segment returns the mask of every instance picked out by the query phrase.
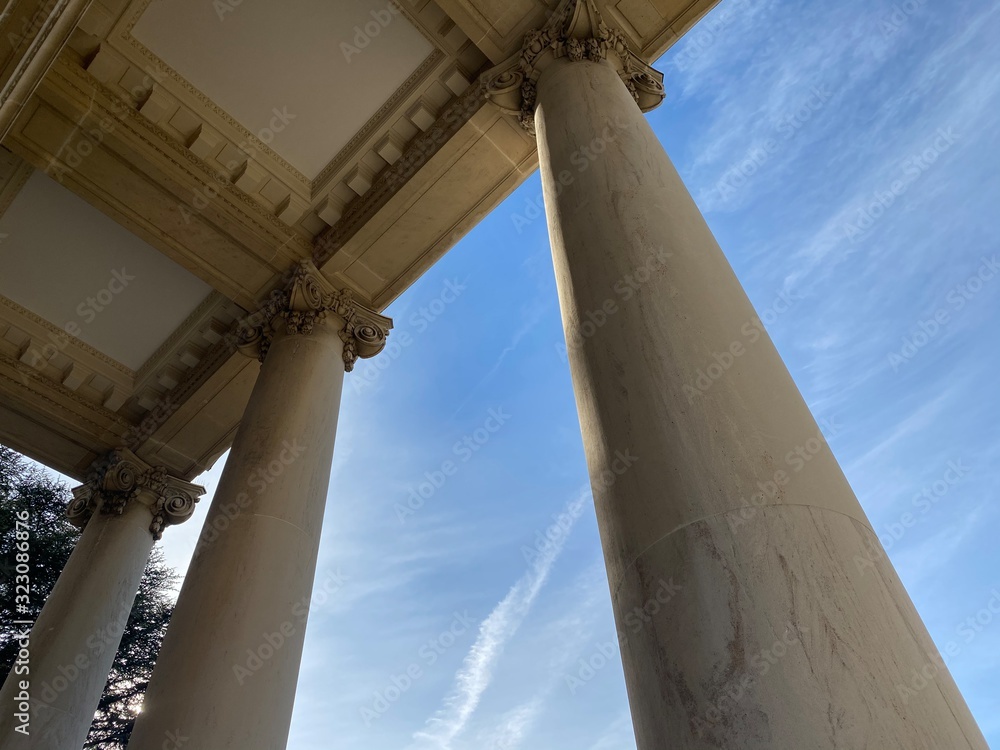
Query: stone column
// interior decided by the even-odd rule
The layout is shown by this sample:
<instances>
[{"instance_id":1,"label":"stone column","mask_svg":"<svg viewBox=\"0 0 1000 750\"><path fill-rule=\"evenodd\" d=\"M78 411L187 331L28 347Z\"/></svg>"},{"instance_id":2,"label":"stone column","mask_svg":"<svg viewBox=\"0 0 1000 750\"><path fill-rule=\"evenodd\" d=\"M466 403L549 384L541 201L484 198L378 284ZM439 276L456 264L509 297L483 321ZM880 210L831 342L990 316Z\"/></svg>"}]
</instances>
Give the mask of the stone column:
<instances>
[{"instance_id":1,"label":"stone column","mask_svg":"<svg viewBox=\"0 0 1000 750\"><path fill-rule=\"evenodd\" d=\"M74 499L66 509L71 522L85 529L29 634L30 671L27 675L9 674L0 694L0 746L6 748L29 747L33 750L75 750L83 746L119 646L152 547L166 525L180 523L190 517L203 488L168 476L164 469L151 467L124 448L111 453L97 479L74 490ZM23 717L12 715L13 708L24 705L23 695L29 695L30 717L27 736L15 729L24 724Z\"/></svg>"},{"instance_id":2,"label":"stone column","mask_svg":"<svg viewBox=\"0 0 1000 750\"><path fill-rule=\"evenodd\" d=\"M310 262L302 262L285 291L277 290L241 333L243 348L261 358L262 366L226 464L189 569L129 746L130 750L160 750L166 739L184 737L184 747L218 750L286 747L329 481L344 373L358 357L372 356L382 349L392 321L358 306L347 294L334 291Z\"/></svg>"},{"instance_id":3,"label":"stone column","mask_svg":"<svg viewBox=\"0 0 1000 750\"><path fill-rule=\"evenodd\" d=\"M985 742L828 446L718 245L641 112L662 98L661 78L632 56L621 34L602 23L592 0L562 3L546 29L528 35L521 55L486 76L488 96L536 132L554 263L570 364L604 552L638 748L773 750L884 748L987 748Z\"/></svg>"}]
</instances>

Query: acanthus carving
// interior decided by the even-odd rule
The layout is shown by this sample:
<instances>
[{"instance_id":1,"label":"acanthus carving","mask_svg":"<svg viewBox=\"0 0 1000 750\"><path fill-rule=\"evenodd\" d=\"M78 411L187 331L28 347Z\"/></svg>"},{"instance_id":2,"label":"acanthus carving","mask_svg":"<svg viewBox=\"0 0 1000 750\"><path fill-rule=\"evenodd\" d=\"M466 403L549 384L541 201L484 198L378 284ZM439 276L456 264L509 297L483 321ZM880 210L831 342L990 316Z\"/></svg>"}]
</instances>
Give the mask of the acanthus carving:
<instances>
[{"instance_id":1,"label":"acanthus carving","mask_svg":"<svg viewBox=\"0 0 1000 750\"><path fill-rule=\"evenodd\" d=\"M152 515L149 529L155 540L160 539L165 526L182 523L192 515L199 498L204 492L204 488L175 478L167 474L165 467L149 466L128 449L120 448L112 452L99 470L96 478L73 490L74 497L67 507L67 519L82 529L96 512L108 515L122 515L131 503L139 502L147 506Z\"/></svg>"},{"instance_id":2,"label":"acanthus carving","mask_svg":"<svg viewBox=\"0 0 1000 750\"><path fill-rule=\"evenodd\" d=\"M655 108L664 98L663 76L631 51L625 36L621 31L605 24L593 0L563 0L544 28L527 32L520 53L484 74L483 81L486 97L509 114L516 115L521 125L530 133L534 134L534 114L537 101L537 81L546 67L554 61L563 58L571 62L606 62L614 66L643 113Z\"/></svg>"},{"instance_id":3,"label":"acanthus carving","mask_svg":"<svg viewBox=\"0 0 1000 750\"><path fill-rule=\"evenodd\" d=\"M343 357L346 372L352 371L357 359L375 356L384 348L389 331L392 327L391 319L367 309L355 301L350 291L339 291L333 288L309 260L302 260L294 270L291 279L285 288L273 290L266 301L257 311L240 322L237 332L239 350L264 362L275 333L282 329L289 335L308 335L321 322L330 318L344 343Z\"/></svg>"}]
</instances>

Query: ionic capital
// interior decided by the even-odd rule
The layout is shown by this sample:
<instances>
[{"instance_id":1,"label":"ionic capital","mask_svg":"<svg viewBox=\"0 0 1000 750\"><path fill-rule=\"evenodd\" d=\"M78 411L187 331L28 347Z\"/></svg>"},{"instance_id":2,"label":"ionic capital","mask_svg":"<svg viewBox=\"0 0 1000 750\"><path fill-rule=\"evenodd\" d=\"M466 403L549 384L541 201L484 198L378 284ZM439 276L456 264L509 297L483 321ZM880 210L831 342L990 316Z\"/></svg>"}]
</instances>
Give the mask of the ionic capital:
<instances>
[{"instance_id":1,"label":"ionic capital","mask_svg":"<svg viewBox=\"0 0 1000 750\"><path fill-rule=\"evenodd\" d=\"M146 506L153 516L149 529L155 540L160 539L165 526L183 523L193 514L196 503L205 491L203 487L170 476L163 467L151 467L126 448L118 448L109 455L106 465L99 470L98 477L72 490L74 498L67 507L66 514L71 523L82 529L96 511L105 514L122 515L130 503L138 502Z\"/></svg>"},{"instance_id":2,"label":"ionic capital","mask_svg":"<svg viewBox=\"0 0 1000 750\"><path fill-rule=\"evenodd\" d=\"M544 70L557 60L602 62L614 66L642 112L646 112L658 106L664 98L663 75L647 64L631 51L623 32L605 24L593 0L563 0L545 26L527 33L520 53L485 73L482 78L486 97L506 113L518 116L521 126L534 135L534 115L536 104L537 83Z\"/></svg>"},{"instance_id":3,"label":"ionic capital","mask_svg":"<svg viewBox=\"0 0 1000 750\"><path fill-rule=\"evenodd\" d=\"M334 325L344 343L343 357L346 371L350 372L358 358L368 358L376 355L384 348L389 331L392 327L392 320L362 306L353 299L350 291L337 291L309 260L302 260L295 269L291 279L284 289L274 290L260 309L241 322L238 331L238 347L242 352L263 362L275 333L280 329L290 335L308 335L319 322Z\"/></svg>"}]
</instances>

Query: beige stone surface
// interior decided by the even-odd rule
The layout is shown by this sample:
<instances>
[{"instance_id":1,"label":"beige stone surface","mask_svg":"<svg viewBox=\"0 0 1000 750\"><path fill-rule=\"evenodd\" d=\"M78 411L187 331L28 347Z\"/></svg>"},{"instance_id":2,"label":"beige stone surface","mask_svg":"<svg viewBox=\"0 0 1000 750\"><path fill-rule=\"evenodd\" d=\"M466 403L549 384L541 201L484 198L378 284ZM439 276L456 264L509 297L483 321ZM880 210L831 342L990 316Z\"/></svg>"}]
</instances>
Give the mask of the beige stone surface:
<instances>
[{"instance_id":1,"label":"beige stone surface","mask_svg":"<svg viewBox=\"0 0 1000 750\"><path fill-rule=\"evenodd\" d=\"M903 705L896 686L927 664L931 641L892 569L884 562L866 576L852 558L873 535L869 523L768 336L762 332L751 342L743 332L756 315L698 210L611 63L553 63L540 78L535 122L557 281L579 413L615 609L639 750L678 748L986 748L985 743L947 671ZM651 624L633 630L627 615L652 601L665 582L681 587ZM803 633L767 671L752 657L799 632ZM608 480L617 450L636 456L631 467ZM740 699L718 706L728 688L748 678ZM699 389L697 372L713 366L718 376ZM715 705L718 719L697 723ZM580 161L580 150L589 146L595 157Z\"/></svg>"},{"instance_id":2,"label":"beige stone surface","mask_svg":"<svg viewBox=\"0 0 1000 750\"><path fill-rule=\"evenodd\" d=\"M48 0L20 0L6 3L0 22L0 138L6 135L11 124L40 81L87 10L93 0L68 0L64 2L52 2Z\"/></svg>"},{"instance_id":3,"label":"beige stone surface","mask_svg":"<svg viewBox=\"0 0 1000 750\"><path fill-rule=\"evenodd\" d=\"M135 750L159 750L167 731L190 737L191 748L284 748L289 728L329 482L344 373L357 356L372 356L382 348L390 321L349 305L342 296L326 287L315 268L306 263L294 279L285 298L264 307L256 328L245 331L245 347L263 355L263 364L199 539L129 747Z\"/></svg>"}]
</instances>

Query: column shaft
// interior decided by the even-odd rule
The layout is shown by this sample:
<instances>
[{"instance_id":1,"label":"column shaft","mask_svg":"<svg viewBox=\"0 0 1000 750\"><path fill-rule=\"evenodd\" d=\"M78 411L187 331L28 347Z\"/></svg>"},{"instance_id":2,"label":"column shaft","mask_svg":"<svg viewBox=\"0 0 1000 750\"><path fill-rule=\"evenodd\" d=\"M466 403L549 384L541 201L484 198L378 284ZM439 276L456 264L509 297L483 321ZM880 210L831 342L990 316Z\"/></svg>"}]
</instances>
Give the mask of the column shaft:
<instances>
[{"instance_id":1,"label":"column shaft","mask_svg":"<svg viewBox=\"0 0 1000 750\"><path fill-rule=\"evenodd\" d=\"M96 514L87 525L30 633L30 677L31 711L30 738L18 739L21 735L13 732L11 712L20 678L12 673L4 684L0 697L4 709L0 716L0 734L4 747L29 747L33 750L75 750L83 746L110 671L154 541L149 531L150 513L143 505L132 503L121 516Z\"/></svg>"},{"instance_id":2,"label":"column shaft","mask_svg":"<svg viewBox=\"0 0 1000 750\"><path fill-rule=\"evenodd\" d=\"M714 748L789 750L832 748L987 748L948 671L934 661L934 647L855 496L712 234L626 86L610 62L560 60L551 63L539 80L534 118L561 309L639 750ZM901 691L929 664L935 676L923 690ZM581 168L581 149L598 154ZM657 610L648 624L633 614ZM636 458L615 464L616 452ZM699 382L699 369L714 375Z\"/></svg>"},{"instance_id":3,"label":"column shaft","mask_svg":"<svg viewBox=\"0 0 1000 750\"><path fill-rule=\"evenodd\" d=\"M4 747L29 747L33 750L67 750L83 747L106 683L155 539L159 538L165 525L180 523L190 517L202 488L168 476L162 467L150 467L126 449L118 449L103 460L96 479L76 489L66 512L72 522L85 528L30 632L28 645L30 656L28 676L10 672L0 695L5 710L0 715L0 733ZM27 737L13 729L22 722L9 711L25 692L30 696L30 722Z\"/></svg>"},{"instance_id":4,"label":"column shaft","mask_svg":"<svg viewBox=\"0 0 1000 750\"><path fill-rule=\"evenodd\" d=\"M160 750L166 737L181 736L190 747L214 749L283 748L287 738L305 630L305 609L311 594L329 480L344 373L344 345L335 326L320 321L309 335L276 334L268 349L199 540L138 721L129 746L133 750Z\"/></svg>"}]
</instances>

